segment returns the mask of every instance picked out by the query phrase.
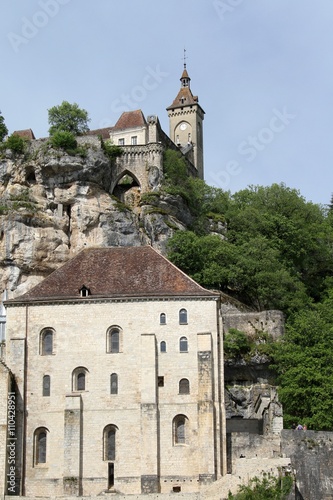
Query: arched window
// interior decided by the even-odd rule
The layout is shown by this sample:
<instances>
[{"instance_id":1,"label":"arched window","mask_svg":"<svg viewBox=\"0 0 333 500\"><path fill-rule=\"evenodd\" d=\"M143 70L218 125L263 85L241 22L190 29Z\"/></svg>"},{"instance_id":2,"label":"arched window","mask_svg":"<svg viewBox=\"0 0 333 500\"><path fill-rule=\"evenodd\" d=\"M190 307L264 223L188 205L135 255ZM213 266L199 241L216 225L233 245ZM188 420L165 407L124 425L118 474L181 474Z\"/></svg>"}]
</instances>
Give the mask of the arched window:
<instances>
[{"instance_id":1,"label":"arched window","mask_svg":"<svg viewBox=\"0 0 333 500\"><path fill-rule=\"evenodd\" d=\"M121 328L120 328L116 326L113 326L108 329L107 334L107 352L110 353L117 353L121 352L122 332Z\"/></svg>"},{"instance_id":2,"label":"arched window","mask_svg":"<svg viewBox=\"0 0 333 500\"><path fill-rule=\"evenodd\" d=\"M108 461L115 460L116 454L116 431L118 430L116 426L112 425L109 425L105 427L103 434L104 461Z\"/></svg>"},{"instance_id":3,"label":"arched window","mask_svg":"<svg viewBox=\"0 0 333 500\"><path fill-rule=\"evenodd\" d=\"M42 390L43 396L50 396L50 376L48 375L44 375L43 378L43 392Z\"/></svg>"},{"instance_id":4,"label":"arched window","mask_svg":"<svg viewBox=\"0 0 333 500\"><path fill-rule=\"evenodd\" d=\"M189 394L190 392L190 387L189 380L184 378L179 381L179 394Z\"/></svg>"},{"instance_id":5,"label":"arched window","mask_svg":"<svg viewBox=\"0 0 333 500\"><path fill-rule=\"evenodd\" d=\"M187 417L183 415L178 415L174 418L173 423L173 437L174 445L181 444L186 444L186 438L187 440L186 433L187 422Z\"/></svg>"},{"instance_id":6,"label":"arched window","mask_svg":"<svg viewBox=\"0 0 333 500\"><path fill-rule=\"evenodd\" d=\"M43 355L51 355L53 354L53 350L54 332L52 329L48 328L42 331L40 335L40 354Z\"/></svg>"},{"instance_id":7,"label":"arched window","mask_svg":"<svg viewBox=\"0 0 333 500\"><path fill-rule=\"evenodd\" d=\"M166 315L165 313L161 313L160 316L160 325L165 325L166 323Z\"/></svg>"},{"instance_id":8,"label":"arched window","mask_svg":"<svg viewBox=\"0 0 333 500\"><path fill-rule=\"evenodd\" d=\"M188 342L186 337L181 337L179 343L179 348L180 352L188 352Z\"/></svg>"},{"instance_id":9,"label":"arched window","mask_svg":"<svg viewBox=\"0 0 333 500\"><path fill-rule=\"evenodd\" d=\"M118 394L118 376L116 373L112 373L110 377L110 393L113 394Z\"/></svg>"},{"instance_id":10,"label":"arched window","mask_svg":"<svg viewBox=\"0 0 333 500\"><path fill-rule=\"evenodd\" d=\"M185 309L181 309L179 312L179 324L186 324L188 323L187 314L187 310Z\"/></svg>"},{"instance_id":11,"label":"arched window","mask_svg":"<svg viewBox=\"0 0 333 500\"><path fill-rule=\"evenodd\" d=\"M166 352L166 343L165 341L161 341L160 346L160 352Z\"/></svg>"},{"instance_id":12,"label":"arched window","mask_svg":"<svg viewBox=\"0 0 333 500\"><path fill-rule=\"evenodd\" d=\"M72 387L74 392L82 391L86 391L87 389L87 375L88 371L86 368L82 367L78 367L73 371L72 376Z\"/></svg>"},{"instance_id":13,"label":"arched window","mask_svg":"<svg viewBox=\"0 0 333 500\"><path fill-rule=\"evenodd\" d=\"M85 382L86 376L85 372L79 372L77 375L77 390L80 391L84 391L85 389Z\"/></svg>"},{"instance_id":14,"label":"arched window","mask_svg":"<svg viewBox=\"0 0 333 500\"><path fill-rule=\"evenodd\" d=\"M46 463L47 459L46 455L47 449L47 434L48 432L46 428L41 427L41 428L36 429L34 435L34 461L35 465L42 464Z\"/></svg>"}]
</instances>

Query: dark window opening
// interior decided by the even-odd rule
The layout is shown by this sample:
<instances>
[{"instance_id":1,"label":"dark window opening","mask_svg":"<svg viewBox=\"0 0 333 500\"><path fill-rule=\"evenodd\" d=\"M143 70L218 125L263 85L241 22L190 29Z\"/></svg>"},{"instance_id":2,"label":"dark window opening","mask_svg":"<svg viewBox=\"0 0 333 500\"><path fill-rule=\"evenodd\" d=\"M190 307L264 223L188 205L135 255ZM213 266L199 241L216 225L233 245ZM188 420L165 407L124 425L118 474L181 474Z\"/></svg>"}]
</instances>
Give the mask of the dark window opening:
<instances>
[{"instance_id":1,"label":"dark window opening","mask_svg":"<svg viewBox=\"0 0 333 500\"><path fill-rule=\"evenodd\" d=\"M111 489L114 485L114 465L113 463L109 463L108 466L108 489Z\"/></svg>"},{"instance_id":2,"label":"dark window opening","mask_svg":"<svg viewBox=\"0 0 333 500\"><path fill-rule=\"evenodd\" d=\"M90 289L83 285L80 290L80 293L81 297L86 297L90 295Z\"/></svg>"},{"instance_id":3,"label":"dark window opening","mask_svg":"<svg viewBox=\"0 0 333 500\"><path fill-rule=\"evenodd\" d=\"M181 337L179 346L180 352L188 352L188 342L186 337Z\"/></svg>"},{"instance_id":4,"label":"dark window opening","mask_svg":"<svg viewBox=\"0 0 333 500\"><path fill-rule=\"evenodd\" d=\"M185 417L181 415L175 418L175 428L174 430L175 444L185 444Z\"/></svg>"},{"instance_id":5,"label":"dark window opening","mask_svg":"<svg viewBox=\"0 0 333 500\"><path fill-rule=\"evenodd\" d=\"M164 341L163 340L160 344L160 352L166 352L166 342Z\"/></svg>"},{"instance_id":6,"label":"dark window opening","mask_svg":"<svg viewBox=\"0 0 333 500\"><path fill-rule=\"evenodd\" d=\"M119 330L117 329L112 329L110 333L110 352L113 353L119 353Z\"/></svg>"},{"instance_id":7,"label":"dark window opening","mask_svg":"<svg viewBox=\"0 0 333 500\"><path fill-rule=\"evenodd\" d=\"M179 312L179 323L182 324L187 324L188 321L187 316L187 310L185 309L181 309Z\"/></svg>"},{"instance_id":8,"label":"dark window opening","mask_svg":"<svg viewBox=\"0 0 333 500\"><path fill-rule=\"evenodd\" d=\"M77 390L80 391L85 391L85 379L86 377L84 372L79 372L77 375Z\"/></svg>"},{"instance_id":9,"label":"dark window opening","mask_svg":"<svg viewBox=\"0 0 333 500\"><path fill-rule=\"evenodd\" d=\"M164 387L164 376L158 376L158 387Z\"/></svg>"},{"instance_id":10,"label":"dark window opening","mask_svg":"<svg viewBox=\"0 0 333 500\"><path fill-rule=\"evenodd\" d=\"M48 375L44 375L43 380L43 397L51 396L50 395L50 376Z\"/></svg>"},{"instance_id":11,"label":"dark window opening","mask_svg":"<svg viewBox=\"0 0 333 500\"><path fill-rule=\"evenodd\" d=\"M52 355L53 351L53 331L49 329L42 331L41 338L41 354L44 355Z\"/></svg>"},{"instance_id":12,"label":"dark window opening","mask_svg":"<svg viewBox=\"0 0 333 500\"><path fill-rule=\"evenodd\" d=\"M112 373L110 379L110 385L111 385L110 389L110 393L113 394L118 394L118 376L116 373Z\"/></svg>"},{"instance_id":13,"label":"dark window opening","mask_svg":"<svg viewBox=\"0 0 333 500\"><path fill-rule=\"evenodd\" d=\"M47 438L47 434L46 429L40 429L35 432L35 461L36 465L46 463L46 458Z\"/></svg>"},{"instance_id":14,"label":"dark window opening","mask_svg":"<svg viewBox=\"0 0 333 500\"><path fill-rule=\"evenodd\" d=\"M165 325L166 323L166 315L165 313L161 313L160 316L160 323L161 325Z\"/></svg>"},{"instance_id":15,"label":"dark window opening","mask_svg":"<svg viewBox=\"0 0 333 500\"><path fill-rule=\"evenodd\" d=\"M117 428L116 427L112 425L108 425L104 430L104 460L107 461L115 460L116 452L116 432Z\"/></svg>"},{"instance_id":16,"label":"dark window opening","mask_svg":"<svg viewBox=\"0 0 333 500\"><path fill-rule=\"evenodd\" d=\"M179 383L179 394L188 394L190 393L190 389L189 380L187 379L181 379Z\"/></svg>"}]
</instances>

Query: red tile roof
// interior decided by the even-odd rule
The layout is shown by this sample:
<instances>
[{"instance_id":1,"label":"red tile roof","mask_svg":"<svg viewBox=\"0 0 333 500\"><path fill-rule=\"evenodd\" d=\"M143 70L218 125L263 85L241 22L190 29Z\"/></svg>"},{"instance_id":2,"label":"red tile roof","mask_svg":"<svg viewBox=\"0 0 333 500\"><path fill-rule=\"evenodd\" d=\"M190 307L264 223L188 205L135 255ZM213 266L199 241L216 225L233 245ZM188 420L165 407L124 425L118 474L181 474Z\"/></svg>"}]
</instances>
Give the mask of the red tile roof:
<instances>
[{"instance_id":1,"label":"red tile roof","mask_svg":"<svg viewBox=\"0 0 333 500\"><path fill-rule=\"evenodd\" d=\"M90 135L100 136L104 139L110 139L110 133L113 129L113 127L107 127L105 128L97 129L93 130L89 130L85 135L89 136Z\"/></svg>"},{"instance_id":2,"label":"red tile roof","mask_svg":"<svg viewBox=\"0 0 333 500\"><path fill-rule=\"evenodd\" d=\"M140 127L147 125L145 118L141 110L134 110L136 111L123 112L114 127L114 130L118 130L131 128Z\"/></svg>"},{"instance_id":3,"label":"red tile roof","mask_svg":"<svg viewBox=\"0 0 333 500\"><path fill-rule=\"evenodd\" d=\"M90 292L89 298L107 297L111 298L134 297L142 298L157 297L204 297L217 298L217 294L203 288L150 246L142 247L124 247L90 248L82 251L57 270L50 274L47 278L24 295L20 297L6 301L6 304L38 301L43 300L67 300L80 298L80 290L84 285Z\"/></svg>"},{"instance_id":4,"label":"red tile roof","mask_svg":"<svg viewBox=\"0 0 333 500\"><path fill-rule=\"evenodd\" d=\"M33 129L26 129L24 130L14 131L13 134L14 135L30 140L34 140L35 138L35 136L32 130Z\"/></svg>"}]
</instances>

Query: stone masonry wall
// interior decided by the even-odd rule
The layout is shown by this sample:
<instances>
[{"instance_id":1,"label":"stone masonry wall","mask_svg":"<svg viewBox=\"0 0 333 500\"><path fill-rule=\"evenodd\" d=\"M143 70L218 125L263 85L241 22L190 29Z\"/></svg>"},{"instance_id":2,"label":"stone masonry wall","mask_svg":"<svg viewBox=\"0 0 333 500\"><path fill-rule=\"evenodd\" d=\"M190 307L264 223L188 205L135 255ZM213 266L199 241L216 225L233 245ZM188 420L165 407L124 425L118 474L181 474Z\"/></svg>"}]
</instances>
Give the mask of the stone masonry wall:
<instances>
[{"instance_id":1,"label":"stone masonry wall","mask_svg":"<svg viewBox=\"0 0 333 500\"><path fill-rule=\"evenodd\" d=\"M211 444L219 438L212 416L212 394L218 395L217 337L216 300L181 300L83 302L38 305L26 307L8 307L7 364L17 369L19 386L23 385L21 369L25 351L17 349L26 341L27 364L26 397L27 422L26 431L26 496L59 496L79 493L82 487L82 495L99 495L108 488L108 461L103 459L103 430L109 425L116 426L116 456L114 462L114 490L124 494L157 493L159 476L161 493L171 493L174 487L181 487L181 493L198 492L200 483L213 475L220 474L221 464L213 445L208 458L201 449L199 435L207 435ZM36 465L34 455L34 432L40 427L47 429L47 462ZM212 353L202 356L203 386L199 389L198 368L199 335L205 331L212 340ZM178 413L187 417L186 445L175 445L172 421ZM107 353L107 331L111 325L118 325L122 331L121 353ZM40 355L40 332L46 327L54 329L54 351L52 355ZM78 394L73 388L73 372L79 366L86 370L86 390ZM42 392L43 375L51 375L51 396L45 397ZM110 373L118 373L118 394L110 394ZM179 381L186 377L190 382L190 394L179 394ZM188 312L188 324L179 325L179 310L184 307ZM182 335L188 338L188 352L179 352L179 340ZM210 341L204 343L200 335L200 349L209 353ZM198 403L200 389L200 401L206 400L199 420ZM168 324L160 325L159 319L162 312L166 314ZM160 341L167 343L167 352L160 353ZM82 397L82 406L73 403L73 396ZM164 377L164 387L158 387L157 377ZM157 436L153 455L151 449L153 435Z\"/></svg>"}]
</instances>

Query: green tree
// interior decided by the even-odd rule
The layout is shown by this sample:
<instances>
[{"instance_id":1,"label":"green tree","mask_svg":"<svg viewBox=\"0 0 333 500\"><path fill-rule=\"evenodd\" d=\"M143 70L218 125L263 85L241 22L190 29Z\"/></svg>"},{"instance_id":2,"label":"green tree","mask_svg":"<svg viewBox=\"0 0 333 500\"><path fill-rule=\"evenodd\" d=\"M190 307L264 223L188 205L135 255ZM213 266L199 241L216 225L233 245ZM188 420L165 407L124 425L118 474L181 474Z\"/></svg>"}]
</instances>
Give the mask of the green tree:
<instances>
[{"instance_id":1,"label":"green tree","mask_svg":"<svg viewBox=\"0 0 333 500\"><path fill-rule=\"evenodd\" d=\"M65 150L66 151L70 151L75 150L77 146L77 142L75 137L71 132L63 131L56 131L51 137L50 142L54 148L61 148Z\"/></svg>"},{"instance_id":2,"label":"green tree","mask_svg":"<svg viewBox=\"0 0 333 500\"><path fill-rule=\"evenodd\" d=\"M332 392L333 382L333 288L328 290L326 298L320 303L316 304L311 307L301 309L290 318L286 327L286 333L282 340L274 345L273 355L278 376L279 390L279 398L284 408L284 420L287 427L296 421L307 424L309 428L320 430L333 430L333 396Z\"/></svg>"},{"instance_id":3,"label":"green tree","mask_svg":"<svg viewBox=\"0 0 333 500\"><path fill-rule=\"evenodd\" d=\"M8 133L8 130L5 124L4 118L1 113L1 110L0 113L0 142L2 142Z\"/></svg>"},{"instance_id":4,"label":"green tree","mask_svg":"<svg viewBox=\"0 0 333 500\"><path fill-rule=\"evenodd\" d=\"M78 103L71 104L64 100L61 105L52 107L48 111L48 119L50 127L49 130L49 134L52 135L56 132L60 131L65 132L69 132L75 135L83 134L89 130L88 123L90 119L86 110L79 108Z\"/></svg>"},{"instance_id":5,"label":"green tree","mask_svg":"<svg viewBox=\"0 0 333 500\"><path fill-rule=\"evenodd\" d=\"M285 500L290 492L293 484L293 480L291 476L275 477L270 474L266 474L261 480L257 477L250 480L248 485L241 485L237 494L233 496L229 491L228 500Z\"/></svg>"}]
</instances>

